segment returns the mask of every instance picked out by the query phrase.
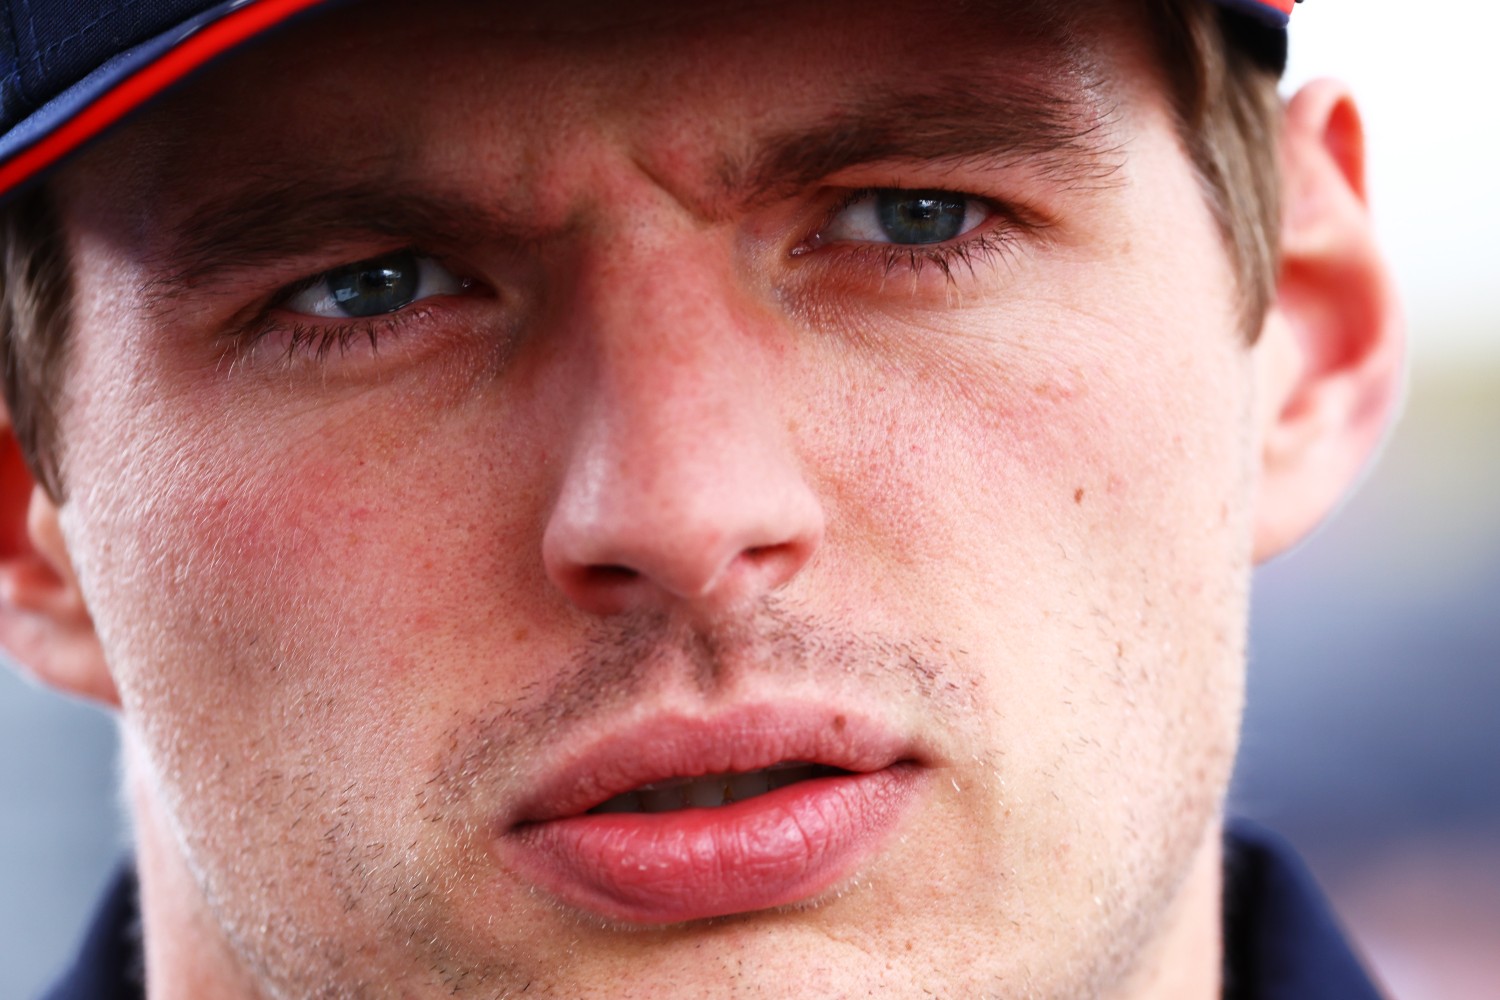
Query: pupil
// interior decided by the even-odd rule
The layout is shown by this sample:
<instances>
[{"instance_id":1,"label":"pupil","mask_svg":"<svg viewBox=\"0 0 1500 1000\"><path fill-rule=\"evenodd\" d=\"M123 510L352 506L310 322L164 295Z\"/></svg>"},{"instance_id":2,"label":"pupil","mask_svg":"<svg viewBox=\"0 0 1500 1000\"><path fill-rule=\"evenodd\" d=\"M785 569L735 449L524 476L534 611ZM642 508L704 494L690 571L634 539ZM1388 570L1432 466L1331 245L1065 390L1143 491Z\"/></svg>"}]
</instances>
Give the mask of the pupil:
<instances>
[{"instance_id":1,"label":"pupil","mask_svg":"<svg viewBox=\"0 0 1500 1000\"><path fill-rule=\"evenodd\" d=\"M965 198L944 192L887 191L878 194L877 211L884 233L895 244L928 244L945 242L962 234L967 204Z\"/></svg>"},{"instance_id":2,"label":"pupil","mask_svg":"<svg viewBox=\"0 0 1500 1000\"><path fill-rule=\"evenodd\" d=\"M352 317L367 317L397 311L415 300L418 284L418 266L414 253L402 252L378 259L356 263L334 271L327 278L328 289L341 311Z\"/></svg>"}]
</instances>

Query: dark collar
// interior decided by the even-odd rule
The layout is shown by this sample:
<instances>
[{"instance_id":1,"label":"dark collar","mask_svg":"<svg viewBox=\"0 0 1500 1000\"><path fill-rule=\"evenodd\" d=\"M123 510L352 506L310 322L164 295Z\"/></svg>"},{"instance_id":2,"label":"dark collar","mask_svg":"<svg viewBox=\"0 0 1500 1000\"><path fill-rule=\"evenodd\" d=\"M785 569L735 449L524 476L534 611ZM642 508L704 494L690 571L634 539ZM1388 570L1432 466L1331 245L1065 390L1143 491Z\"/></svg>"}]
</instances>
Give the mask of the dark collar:
<instances>
[{"instance_id":1,"label":"dark collar","mask_svg":"<svg viewBox=\"0 0 1500 1000\"><path fill-rule=\"evenodd\" d=\"M1284 841L1263 829L1243 821L1231 821L1226 834L1224 911L1225 929L1225 973L1224 1000L1383 1000L1346 941L1336 920L1307 868Z\"/></svg>"},{"instance_id":2,"label":"dark collar","mask_svg":"<svg viewBox=\"0 0 1500 1000\"><path fill-rule=\"evenodd\" d=\"M1232 822L1226 835L1225 876L1225 1000L1383 1000L1343 937L1332 914L1304 865L1284 842L1252 824ZM137 889L133 868L126 867L114 881L95 916L75 964L44 1000L143 1000Z\"/></svg>"},{"instance_id":3,"label":"dark collar","mask_svg":"<svg viewBox=\"0 0 1500 1000\"><path fill-rule=\"evenodd\" d=\"M115 877L95 913L73 965L45 996L43 1000L144 1000L144 980L137 882L133 865L125 865Z\"/></svg>"}]
</instances>

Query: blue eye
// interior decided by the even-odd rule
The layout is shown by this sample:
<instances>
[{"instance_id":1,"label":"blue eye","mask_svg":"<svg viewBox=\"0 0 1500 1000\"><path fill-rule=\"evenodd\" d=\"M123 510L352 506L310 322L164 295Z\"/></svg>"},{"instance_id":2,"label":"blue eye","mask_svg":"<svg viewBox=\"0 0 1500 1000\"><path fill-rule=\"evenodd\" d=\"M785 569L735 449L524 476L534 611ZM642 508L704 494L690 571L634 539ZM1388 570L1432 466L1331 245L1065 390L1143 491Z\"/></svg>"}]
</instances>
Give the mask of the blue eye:
<instances>
[{"instance_id":1,"label":"blue eye","mask_svg":"<svg viewBox=\"0 0 1500 1000\"><path fill-rule=\"evenodd\" d=\"M885 191L875 195L877 215L884 233L893 243L922 244L945 242L963 233L968 201L960 197L939 193L913 193Z\"/></svg>"},{"instance_id":2,"label":"blue eye","mask_svg":"<svg viewBox=\"0 0 1500 1000\"><path fill-rule=\"evenodd\" d=\"M365 318L396 312L426 297L461 293L468 285L432 259L408 249L329 270L287 296L280 304L288 311L325 318Z\"/></svg>"},{"instance_id":3,"label":"blue eye","mask_svg":"<svg viewBox=\"0 0 1500 1000\"><path fill-rule=\"evenodd\" d=\"M929 190L880 189L861 194L848 203L818 235L818 243L855 242L916 246L945 243L972 231L988 219L992 212L981 199L953 192Z\"/></svg>"}]
</instances>

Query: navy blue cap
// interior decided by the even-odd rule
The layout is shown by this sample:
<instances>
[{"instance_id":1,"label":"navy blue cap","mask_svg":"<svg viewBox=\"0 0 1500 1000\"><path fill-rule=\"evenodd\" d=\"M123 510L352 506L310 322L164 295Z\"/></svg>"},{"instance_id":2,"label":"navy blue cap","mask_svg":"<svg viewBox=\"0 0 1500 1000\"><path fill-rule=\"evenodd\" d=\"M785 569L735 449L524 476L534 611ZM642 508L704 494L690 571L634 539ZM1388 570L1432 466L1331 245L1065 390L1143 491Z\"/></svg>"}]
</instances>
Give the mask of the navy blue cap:
<instances>
[{"instance_id":1,"label":"navy blue cap","mask_svg":"<svg viewBox=\"0 0 1500 1000\"><path fill-rule=\"evenodd\" d=\"M0 198L37 176L167 88L229 50L300 15L339 0L0 0ZM1279 70L1285 58L1285 28L1294 0L1212 0L1243 21L1246 37Z\"/></svg>"}]
</instances>

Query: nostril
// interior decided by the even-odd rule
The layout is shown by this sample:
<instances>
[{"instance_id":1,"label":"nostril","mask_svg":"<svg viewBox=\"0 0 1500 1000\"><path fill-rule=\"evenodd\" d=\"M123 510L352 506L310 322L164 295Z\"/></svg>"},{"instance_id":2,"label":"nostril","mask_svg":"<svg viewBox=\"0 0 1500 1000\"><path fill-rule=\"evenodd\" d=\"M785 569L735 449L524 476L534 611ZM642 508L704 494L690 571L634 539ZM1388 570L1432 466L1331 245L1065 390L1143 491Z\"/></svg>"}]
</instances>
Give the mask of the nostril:
<instances>
[{"instance_id":1,"label":"nostril","mask_svg":"<svg viewBox=\"0 0 1500 1000\"><path fill-rule=\"evenodd\" d=\"M740 555L746 564L775 572L780 567L784 566L790 572L794 572L796 567L802 562L802 546L795 543L782 543L748 548Z\"/></svg>"},{"instance_id":2,"label":"nostril","mask_svg":"<svg viewBox=\"0 0 1500 1000\"><path fill-rule=\"evenodd\" d=\"M682 603L704 605L697 609L719 611L776 591L797 575L818 547L823 531L821 508L808 492L742 490L731 493L691 494L675 506L647 503L628 491L611 492L606 505L592 493L580 500L560 500L543 537L543 561L550 580L572 604L592 615L609 615L645 608L660 610Z\"/></svg>"},{"instance_id":3,"label":"nostril","mask_svg":"<svg viewBox=\"0 0 1500 1000\"><path fill-rule=\"evenodd\" d=\"M630 582L639 576L638 572L626 566L607 564L585 567L583 574L586 583L597 586L612 586Z\"/></svg>"}]
</instances>

